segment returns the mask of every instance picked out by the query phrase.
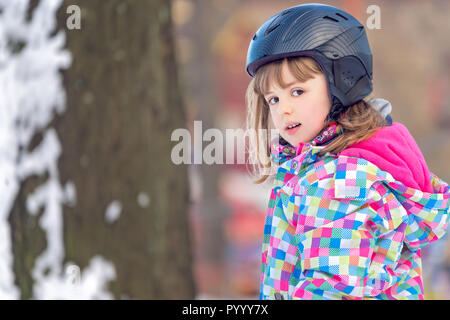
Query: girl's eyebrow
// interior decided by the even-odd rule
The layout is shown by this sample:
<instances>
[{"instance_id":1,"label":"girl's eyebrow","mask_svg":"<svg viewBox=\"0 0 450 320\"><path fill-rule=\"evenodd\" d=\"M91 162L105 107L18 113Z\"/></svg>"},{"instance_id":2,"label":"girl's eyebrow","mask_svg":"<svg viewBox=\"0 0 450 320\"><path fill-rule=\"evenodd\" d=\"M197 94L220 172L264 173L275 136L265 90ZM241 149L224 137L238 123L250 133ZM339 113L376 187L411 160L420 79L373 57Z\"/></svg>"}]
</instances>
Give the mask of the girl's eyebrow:
<instances>
[{"instance_id":1,"label":"girl's eyebrow","mask_svg":"<svg viewBox=\"0 0 450 320\"><path fill-rule=\"evenodd\" d=\"M288 88L286 87L290 87L295 84L300 83L301 83L303 86L305 82L301 82L297 80L292 82L291 82L285 85L287 86L284 87ZM265 95L267 95L273 93L272 91L269 91L264 94Z\"/></svg>"}]
</instances>

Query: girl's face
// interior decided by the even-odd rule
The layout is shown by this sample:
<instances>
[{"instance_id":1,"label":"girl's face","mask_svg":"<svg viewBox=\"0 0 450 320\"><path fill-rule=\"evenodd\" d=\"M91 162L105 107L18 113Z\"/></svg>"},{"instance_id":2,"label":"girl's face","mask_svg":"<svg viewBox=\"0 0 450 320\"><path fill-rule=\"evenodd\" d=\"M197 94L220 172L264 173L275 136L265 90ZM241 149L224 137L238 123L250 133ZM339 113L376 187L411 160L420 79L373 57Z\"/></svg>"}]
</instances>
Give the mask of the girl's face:
<instances>
[{"instance_id":1,"label":"girl's face","mask_svg":"<svg viewBox=\"0 0 450 320\"><path fill-rule=\"evenodd\" d=\"M272 120L275 126L279 131L281 136L293 146L297 146L301 142L309 142L317 136L326 124L325 120L331 108L331 102L328 93L326 79L323 73L313 75L315 77L304 82L300 82L290 71L285 60L282 64L281 72L283 83L287 84L286 88L281 88L272 80L269 84L268 92L264 96L265 100L269 106ZM297 124L295 128L290 128Z\"/></svg>"}]
</instances>

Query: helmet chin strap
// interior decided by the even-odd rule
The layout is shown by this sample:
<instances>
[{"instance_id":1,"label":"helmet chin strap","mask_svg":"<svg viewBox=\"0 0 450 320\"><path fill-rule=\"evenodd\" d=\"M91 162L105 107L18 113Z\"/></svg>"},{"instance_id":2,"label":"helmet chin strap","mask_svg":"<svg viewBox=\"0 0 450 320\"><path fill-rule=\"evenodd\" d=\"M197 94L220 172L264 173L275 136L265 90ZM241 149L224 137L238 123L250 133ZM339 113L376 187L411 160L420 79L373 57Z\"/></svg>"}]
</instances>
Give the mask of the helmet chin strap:
<instances>
[{"instance_id":1,"label":"helmet chin strap","mask_svg":"<svg viewBox=\"0 0 450 320\"><path fill-rule=\"evenodd\" d=\"M338 117L347 110L349 106L344 106L339 100L336 96L332 95L332 105L330 109L330 111L326 119L328 122L336 121L340 118Z\"/></svg>"}]
</instances>

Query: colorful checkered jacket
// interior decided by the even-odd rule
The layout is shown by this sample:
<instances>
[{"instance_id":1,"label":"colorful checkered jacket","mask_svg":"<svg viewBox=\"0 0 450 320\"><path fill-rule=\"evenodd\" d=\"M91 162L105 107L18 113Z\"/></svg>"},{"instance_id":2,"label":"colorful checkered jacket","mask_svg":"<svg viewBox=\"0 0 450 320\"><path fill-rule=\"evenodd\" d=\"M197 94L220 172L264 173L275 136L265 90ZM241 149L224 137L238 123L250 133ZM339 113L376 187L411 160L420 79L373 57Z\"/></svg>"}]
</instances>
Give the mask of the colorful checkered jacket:
<instances>
[{"instance_id":1,"label":"colorful checkered jacket","mask_svg":"<svg viewBox=\"0 0 450 320\"><path fill-rule=\"evenodd\" d=\"M423 299L421 247L444 236L448 225L450 192L448 185L433 174L430 175L433 192L429 193L405 186L390 174L363 158L328 154L319 158L318 153L323 147L301 142L292 158L287 157L278 167L270 197L265 223L262 250L262 268L260 288L260 299Z\"/></svg>"}]
</instances>

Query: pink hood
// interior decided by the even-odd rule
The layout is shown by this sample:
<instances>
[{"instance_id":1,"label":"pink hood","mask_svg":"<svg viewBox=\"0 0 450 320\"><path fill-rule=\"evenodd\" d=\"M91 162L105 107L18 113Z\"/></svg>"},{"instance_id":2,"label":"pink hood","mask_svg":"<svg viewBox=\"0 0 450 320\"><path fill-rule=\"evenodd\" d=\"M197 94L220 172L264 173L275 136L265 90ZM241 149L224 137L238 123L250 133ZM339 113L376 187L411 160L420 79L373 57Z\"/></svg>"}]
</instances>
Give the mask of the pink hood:
<instances>
[{"instance_id":1,"label":"pink hood","mask_svg":"<svg viewBox=\"0 0 450 320\"><path fill-rule=\"evenodd\" d=\"M430 173L424 158L414 139L404 125L394 122L391 126L387 126L378 130L372 137L367 140L352 145L340 153L339 155L362 158L374 164L382 170L388 172L397 180L401 182L406 186L426 192L433 192L430 179Z\"/></svg>"}]
</instances>

